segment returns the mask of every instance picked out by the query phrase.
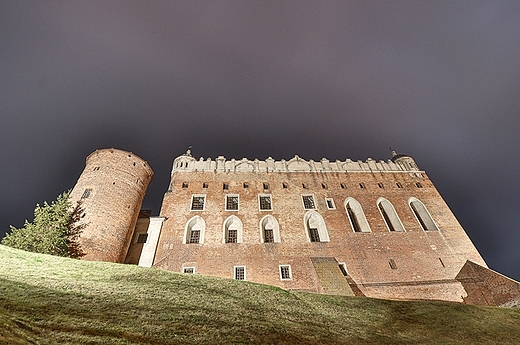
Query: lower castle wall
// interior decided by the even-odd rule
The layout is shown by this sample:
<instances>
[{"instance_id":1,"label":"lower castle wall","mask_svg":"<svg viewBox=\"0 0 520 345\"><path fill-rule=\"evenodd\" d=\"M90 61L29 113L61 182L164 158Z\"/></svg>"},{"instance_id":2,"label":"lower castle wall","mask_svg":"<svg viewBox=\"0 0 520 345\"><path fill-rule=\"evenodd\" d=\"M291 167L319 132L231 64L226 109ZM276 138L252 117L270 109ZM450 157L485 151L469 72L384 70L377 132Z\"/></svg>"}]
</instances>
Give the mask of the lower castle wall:
<instances>
[{"instance_id":1,"label":"lower castle wall","mask_svg":"<svg viewBox=\"0 0 520 345\"><path fill-rule=\"evenodd\" d=\"M195 272L207 275L233 278L233 266L246 266L246 280L278 286L282 288L321 292L322 288L310 260L311 257L332 257L345 264L350 276L367 296L386 298L461 300L464 291L460 283L452 281L466 261L470 259L485 267L485 263L427 176L408 173L318 173L258 173L196 172L176 173L172 176L171 190L165 194L161 214L165 219L161 231L153 266L179 272L185 267L195 267ZM331 242L309 242L303 219L306 212L302 203L301 194L312 194L316 202L316 211L323 217ZM371 228L371 233L354 233L343 206L347 197L354 197L361 205ZM404 226L406 232L389 232L375 202L383 196L392 203ZM427 208L440 230L424 232L408 204L410 196L419 199ZM187 222L196 215L202 217L206 224L204 244L183 244ZM280 227L281 243L262 243L259 222L267 214L276 218ZM243 243L223 243L223 224L230 215L238 216L243 225ZM270 211L259 211L258 194L270 194L274 208ZM225 211L225 198L227 194L239 195L239 211ZM193 211L189 208L194 194L206 196L204 210ZM293 280L280 280L279 268L282 264L291 265ZM423 285L376 285L395 282L431 282ZM328 208L324 198L333 198L335 205L333 209ZM390 267L390 259L397 267ZM268 188L264 190L263 183L268 183Z\"/></svg>"}]
</instances>

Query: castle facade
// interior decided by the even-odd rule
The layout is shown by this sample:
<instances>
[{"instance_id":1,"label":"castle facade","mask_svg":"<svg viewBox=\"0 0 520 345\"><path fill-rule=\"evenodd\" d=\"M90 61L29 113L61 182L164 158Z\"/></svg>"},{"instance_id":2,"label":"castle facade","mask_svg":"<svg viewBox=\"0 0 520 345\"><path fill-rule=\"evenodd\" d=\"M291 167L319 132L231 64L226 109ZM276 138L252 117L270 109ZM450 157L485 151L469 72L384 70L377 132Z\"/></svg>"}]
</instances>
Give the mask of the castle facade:
<instances>
[{"instance_id":1,"label":"castle facade","mask_svg":"<svg viewBox=\"0 0 520 345\"><path fill-rule=\"evenodd\" d=\"M425 172L419 169L412 157L394 153L389 161L352 161L306 160L296 156L289 160L210 159L194 158L190 151L174 159L170 182L158 217L151 217L149 212L139 210L153 172L143 160L131 153L113 149L97 150L87 158L87 165L71 195L72 200L82 200L85 211L84 223L88 224L81 241L88 259L130 263L190 274L201 274L256 282L293 290L302 290L320 293L364 296L395 299L422 299L475 302L482 294L472 273L480 268L489 271L483 259Z\"/></svg>"}]
</instances>

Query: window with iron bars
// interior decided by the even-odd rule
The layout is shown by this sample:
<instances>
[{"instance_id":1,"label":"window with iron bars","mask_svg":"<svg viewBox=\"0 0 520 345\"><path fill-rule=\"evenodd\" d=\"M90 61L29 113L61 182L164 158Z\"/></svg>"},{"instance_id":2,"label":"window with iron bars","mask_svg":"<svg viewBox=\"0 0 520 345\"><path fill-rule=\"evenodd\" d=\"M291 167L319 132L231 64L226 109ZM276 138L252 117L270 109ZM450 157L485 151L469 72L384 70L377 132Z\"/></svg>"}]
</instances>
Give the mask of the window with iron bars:
<instances>
[{"instance_id":1,"label":"window with iron bars","mask_svg":"<svg viewBox=\"0 0 520 345\"><path fill-rule=\"evenodd\" d=\"M226 241L226 243L237 243L237 237L238 233L237 230L228 230Z\"/></svg>"},{"instance_id":2,"label":"window with iron bars","mask_svg":"<svg viewBox=\"0 0 520 345\"><path fill-rule=\"evenodd\" d=\"M320 240L319 233L317 228L311 228L309 229L310 237L311 242L320 242Z\"/></svg>"},{"instance_id":3,"label":"window with iron bars","mask_svg":"<svg viewBox=\"0 0 520 345\"><path fill-rule=\"evenodd\" d=\"M272 210L272 207L271 196L265 195L267 196L260 196L259 198L260 210Z\"/></svg>"},{"instance_id":4,"label":"window with iron bars","mask_svg":"<svg viewBox=\"0 0 520 345\"><path fill-rule=\"evenodd\" d=\"M264 240L266 243L270 243L274 242L274 238L273 229L265 229L264 232Z\"/></svg>"},{"instance_id":5,"label":"window with iron bars","mask_svg":"<svg viewBox=\"0 0 520 345\"><path fill-rule=\"evenodd\" d=\"M204 210L204 208L205 196L194 196L193 195L192 200L191 210Z\"/></svg>"},{"instance_id":6,"label":"window with iron bars","mask_svg":"<svg viewBox=\"0 0 520 345\"><path fill-rule=\"evenodd\" d=\"M306 209L316 209L314 199L312 195L302 195L303 202L305 210Z\"/></svg>"},{"instance_id":7,"label":"window with iron bars","mask_svg":"<svg viewBox=\"0 0 520 345\"><path fill-rule=\"evenodd\" d=\"M239 208L239 197L237 196L228 196L230 195L226 196L226 210L238 210Z\"/></svg>"},{"instance_id":8,"label":"window with iron bars","mask_svg":"<svg viewBox=\"0 0 520 345\"><path fill-rule=\"evenodd\" d=\"M283 280L288 280L292 278L291 275L291 270L289 265L281 265L280 268L280 278Z\"/></svg>"},{"instance_id":9,"label":"window with iron bars","mask_svg":"<svg viewBox=\"0 0 520 345\"><path fill-rule=\"evenodd\" d=\"M245 267L243 266L237 266L235 267L234 278L237 280L245 280Z\"/></svg>"},{"instance_id":10,"label":"window with iron bars","mask_svg":"<svg viewBox=\"0 0 520 345\"><path fill-rule=\"evenodd\" d=\"M199 243L200 239L200 230L191 230L190 234L189 243Z\"/></svg>"}]
</instances>

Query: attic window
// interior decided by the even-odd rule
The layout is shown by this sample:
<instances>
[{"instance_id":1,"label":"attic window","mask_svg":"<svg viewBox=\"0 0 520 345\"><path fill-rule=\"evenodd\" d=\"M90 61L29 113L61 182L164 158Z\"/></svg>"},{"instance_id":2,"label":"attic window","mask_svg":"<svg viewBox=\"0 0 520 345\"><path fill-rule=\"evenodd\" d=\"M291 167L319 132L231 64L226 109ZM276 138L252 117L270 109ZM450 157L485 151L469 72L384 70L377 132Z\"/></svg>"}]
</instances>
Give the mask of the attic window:
<instances>
[{"instance_id":1,"label":"attic window","mask_svg":"<svg viewBox=\"0 0 520 345\"><path fill-rule=\"evenodd\" d=\"M328 188L327 187L325 183L321 183L322 188L324 189Z\"/></svg>"},{"instance_id":2,"label":"attic window","mask_svg":"<svg viewBox=\"0 0 520 345\"><path fill-rule=\"evenodd\" d=\"M302 188L307 189L308 187L307 183L302 183Z\"/></svg>"},{"instance_id":3,"label":"attic window","mask_svg":"<svg viewBox=\"0 0 520 345\"><path fill-rule=\"evenodd\" d=\"M248 183L244 182L243 184L243 188L245 188L245 189L249 188L249 187Z\"/></svg>"},{"instance_id":4,"label":"attic window","mask_svg":"<svg viewBox=\"0 0 520 345\"><path fill-rule=\"evenodd\" d=\"M282 183L283 188L286 189L288 188L288 184L286 183Z\"/></svg>"},{"instance_id":5,"label":"attic window","mask_svg":"<svg viewBox=\"0 0 520 345\"><path fill-rule=\"evenodd\" d=\"M364 183L359 183L359 185L361 189L365 189L366 187Z\"/></svg>"},{"instance_id":6,"label":"attic window","mask_svg":"<svg viewBox=\"0 0 520 345\"><path fill-rule=\"evenodd\" d=\"M397 182L396 185L398 188L403 188L402 184L399 182Z\"/></svg>"},{"instance_id":7,"label":"attic window","mask_svg":"<svg viewBox=\"0 0 520 345\"><path fill-rule=\"evenodd\" d=\"M394 260L393 259L389 259L389 264L392 270L393 269L397 269L397 266Z\"/></svg>"},{"instance_id":8,"label":"attic window","mask_svg":"<svg viewBox=\"0 0 520 345\"><path fill-rule=\"evenodd\" d=\"M203 188L208 188L208 183L203 183Z\"/></svg>"},{"instance_id":9,"label":"attic window","mask_svg":"<svg viewBox=\"0 0 520 345\"><path fill-rule=\"evenodd\" d=\"M224 183L223 186L223 190L228 190L229 186L227 183Z\"/></svg>"},{"instance_id":10,"label":"attic window","mask_svg":"<svg viewBox=\"0 0 520 345\"><path fill-rule=\"evenodd\" d=\"M183 188L188 188L188 183L187 182L183 182L182 187Z\"/></svg>"},{"instance_id":11,"label":"attic window","mask_svg":"<svg viewBox=\"0 0 520 345\"><path fill-rule=\"evenodd\" d=\"M422 188L423 187L421 183L419 182L414 183L416 184L417 188Z\"/></svg>"},{"instance_id":12,"label":"attic window","mask_svg":"<svg viewBox=\"0 0 520 345\"><path fill-rule=\"evenodd\" d=\"M263 189L269 189L269 183L265 183L264 181L263 185Z\"/></svg>"},{"instance_id":13,"label":"attic window","mask_svg":"<svg viewBox=\"0 0 520 345\"><path fill-rule=\"evenodd\" d=\"M384 187L383 183L379 182L378 185L379 188L383 189Z\"/></svg>"},{"instance_id":14,"label":"attic window","mask_svg":"<svg viewBox=\"0 0 520 345\"><path fill-rule=\"evenodd\" d=\"M347 188L345 187L347 186L343 183L340 183L340 187L343 189Z\"/></svg>"}]
</instances>

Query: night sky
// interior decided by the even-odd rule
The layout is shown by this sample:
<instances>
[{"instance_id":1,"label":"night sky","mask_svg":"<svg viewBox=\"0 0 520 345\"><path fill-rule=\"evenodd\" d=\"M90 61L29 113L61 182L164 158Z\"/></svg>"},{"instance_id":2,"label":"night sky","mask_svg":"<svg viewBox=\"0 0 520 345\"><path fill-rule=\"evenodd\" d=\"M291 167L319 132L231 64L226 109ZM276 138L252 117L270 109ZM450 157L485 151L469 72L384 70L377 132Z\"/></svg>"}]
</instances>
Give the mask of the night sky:
<instances>
[{"instance_id":1,"label":"night sky","mask_svg":"<svg viewBox=\"0 0 520 345\"><path fill-rule=\"evenodd\" d=\"M192 144L194 157L261 158L290 159L296 154L305 159L390 159L390 148L413 156L420 168L426 171L490 267L515 279L520 280L520 177L520 1L465 1L345 1L313 2L291 1L156 1L152 2L112 1L0 1L0 176L1 180L0 237L12 226L22 227L25 218L31 219L35 204L55 199L58 194L73 187L84 166L86 156L98 148L118 148L131 151L148 161L155 173L143 206L157 215L168 184L172 161Z\"/></svg>"}]
</instances>

